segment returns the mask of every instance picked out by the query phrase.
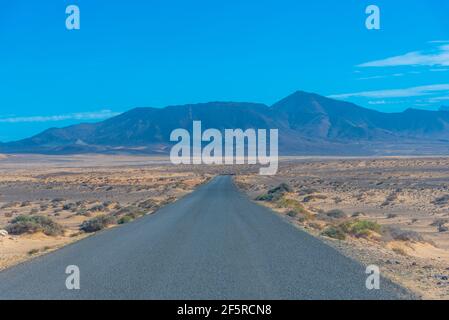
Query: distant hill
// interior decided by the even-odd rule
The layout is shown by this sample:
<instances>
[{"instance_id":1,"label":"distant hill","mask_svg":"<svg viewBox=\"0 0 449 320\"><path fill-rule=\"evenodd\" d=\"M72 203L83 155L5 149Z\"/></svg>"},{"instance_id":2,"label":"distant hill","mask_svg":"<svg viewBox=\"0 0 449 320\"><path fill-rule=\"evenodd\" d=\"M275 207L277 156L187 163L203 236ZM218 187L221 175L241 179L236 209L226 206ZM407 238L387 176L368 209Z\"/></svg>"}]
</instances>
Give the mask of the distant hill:
<instances>
[{"instance_id":1,"label":"distant hill","mask_svg":"<svg viewBox=\"0 0 449 320\"><path fill-rule=\"evenodd\" d=\"M193 120L202 120L203 129L212 128L223 130L229 128L242 128L279 129L280 153L284 155L404 155L449 154L449 112L443 110L437 111L429 111L410 109L400 113L383 113L361 107L354 104L328 98L315 94L298 91L271 106L254 103L220 102L175 106L163 108L137 108L101 122L89 124L80 124L62 128L52 128L30 138L14 142L0 144L0 153L35 153L58 154L93 153L129 153L168 154L171 144L169 138L172 130L178 128L191 129Z\"/></svg>"}]
</instances>

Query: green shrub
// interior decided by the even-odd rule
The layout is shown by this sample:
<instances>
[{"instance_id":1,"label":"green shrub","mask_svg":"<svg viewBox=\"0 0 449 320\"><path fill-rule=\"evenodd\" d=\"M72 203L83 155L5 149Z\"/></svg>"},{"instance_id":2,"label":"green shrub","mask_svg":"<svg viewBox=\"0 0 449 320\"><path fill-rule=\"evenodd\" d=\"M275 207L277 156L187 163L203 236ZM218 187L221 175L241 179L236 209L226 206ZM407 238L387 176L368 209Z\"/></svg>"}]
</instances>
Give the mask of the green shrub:
<instances>
[{"instance_id":1,"label":"green shrub","mask_svg":"<svg viewBox=\"0 0 449 320\"><path fill-rule=\"evenodd\" d=\"M291 187L287 184L285 183L281 183L280 185L276 187L269 190L267 194L261 195L256 198L257 201L261 201L274 202L280 200L285 193L292 192L292 191Z\"/></svg>"},{"instance_id":2,"label":"green shrub","mask_svg":"<svg viewBox=\"0 0 449 320\"><path fill-rule=\"evenodd\" d=\"M330 226L326 228L321 234L327 237L340 240L345 240L346 238L346 236L343 230L337 226Z\"/></svg>"},{"instance_id":3,"label":"green shrub","mask_svg":"<svg viewBox=\"0 0 449 320\"><path fill-rule=\"evenodd\" d=\"M287 216L294 218L295 217L298 215L298 212L294 211L295 210L291 210L287 212Z\"/></svg>"},{"instance_id":4,"label":"green shrub","mask_svg":"<svg viewBox=\"0 0 449 320\"><path fill-rule=\"evenodd\" d=\"M341 227L342 231L353 236L360 238L369 236L372 232L375 232L380 233L381 231L381 226L377 223L372 221L362 220L354 220L352 221L348 221L340 224L340 229Z\"/></svg>"},{"instance_id":5,"label":"green shrub","mask_svg":"<svg viewBox=\"0 0 449 320\"><path fill-rule=\"evenodd\" d=\"M148 210L157 208L158 206L157 202L151 199L149 199L139 203L138 206L139 208L144 209L148 209Z\"/></svg>"},{"instance_id":6,"label":"green shrub","mask_svg":"<svg viewBox=\"0 0 449 320\"><path fill-rule=\"evenodd\" d=\"M80 230L90 233L99 231L111 225L116 223L116 218L112 216L108 215L102 215L89 220L83 222L80 227Z\"/></svg>"},{"instance_id":7,"label":"green shrub","mask_svg":"<svg viewBox=\"0 0 449 320\"><path fill-rule=\"evenodd\" d=\"M16 235L26 234L25 233L31 234L39 232L43 232L45 235L52 236L56 236L64 234L64 228L59 224L47 217L41 216L32 216L22 215L13 219L10 224L6 226L6 230L11 234Z\"/></svg>"},{"instance_id":8,"label":"green shrub","mask_svg":"<svg viewBox=\"0 0 449 320\"><path fill-rule=\"evenodd\" d=\"M256 196L256 201L260 201L273 202L278 201L282 196L282 194L280 193L271 193L273 194L267 193L269 194L264 194L257 197Z\"/></svg>"},{"instance_id":9,"label":"green shrub","mask_svg":"<svg viewBox=\"0 0 449 320\"><path fill-rule=\"evenodd\" d=\"M40 252L39 249L32 249L28 251L28 255L34 255Z\"/></svg>"},{"instance_id":10,"label":"green shrub","mask_svg":"<svg viewBox=\"0 0 449 320\"><path fill-rule=\"evenodd\" d=\"M277 203L278 207L283 208L287 208L291 210L295 211L299 213L307 213L307 211L304 207L299 201L292 199L281 198Z\"/></svg>"},{"instance_id":11,"label":"green shrub","mask_svg":"<svg viewBox=\"0 0 449 320\"><path fill-rule=\"evenodd\" d=\"M67 203L69 204L64 204L62 208L63 210L70 211L75 210L77 209L77 205L74 203Z\"/></svg>"},{"instance_id":12,"label":"green shrub","mask_svg":"<svg viewBox=\"0 0 449 320\"><path fill-rule=\"evenodd\" d=\"M116 222L119 224L125 224L130 222L134 220L132 216L128 215L122 217Z\"/></svg>"},{"instance_id":13,"label":"green shrub","mask_svg":"<svg viewBox=\"0 0 449 320\"><path fill-rule=\"evenodd\" d=\"M133 206L127 206L129 207L122 208L114 212L113 215L116 217L129 216L134 219L135 219L146 214L146 210Z\"/></svg>"}]
</instances>

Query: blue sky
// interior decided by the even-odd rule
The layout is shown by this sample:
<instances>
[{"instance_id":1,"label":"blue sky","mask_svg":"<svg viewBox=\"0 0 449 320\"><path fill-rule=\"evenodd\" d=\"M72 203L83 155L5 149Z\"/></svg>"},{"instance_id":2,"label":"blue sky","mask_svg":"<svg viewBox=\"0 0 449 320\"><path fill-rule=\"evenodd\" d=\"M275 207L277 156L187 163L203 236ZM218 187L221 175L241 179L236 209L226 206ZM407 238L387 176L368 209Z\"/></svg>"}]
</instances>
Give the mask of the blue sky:
<instances>
[{"instance_id":1,"label":"blue sky","mask_svg":"<svg viewBox=\"0 0 449 320\"><path fill-rule=\"evenodd\" d=\"M47 1L18 0L1 3L0 13L0 141L9 141L30 136L50 127L59 127L80 122L97 121L134 107L162 107L167 105L214 101L251 101L271 104L296 90L304 90L355 102L363 106L387 112L398 112L410 107L434 110L449 103L449 4L446 0L371 0L318 0L310 1L288 0L157 0L127 1L95 0ZM381 30L367 30L365 26L365 8L372 3L381 8ZM69 31L65 27L65 7L70 4L78 5L81 12L81 29Z\"/></svg>"}]
</instances>

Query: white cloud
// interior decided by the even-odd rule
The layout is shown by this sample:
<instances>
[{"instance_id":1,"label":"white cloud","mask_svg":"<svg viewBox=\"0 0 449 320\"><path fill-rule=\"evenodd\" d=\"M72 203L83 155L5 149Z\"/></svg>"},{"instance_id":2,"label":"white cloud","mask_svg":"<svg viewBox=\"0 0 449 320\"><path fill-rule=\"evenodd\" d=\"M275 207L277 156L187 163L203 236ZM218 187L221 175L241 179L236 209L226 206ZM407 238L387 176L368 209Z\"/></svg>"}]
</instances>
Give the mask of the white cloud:
<instances>
[{"instance_id":1,"label":"white cloud","mask_svg":"<svg viewBox=\"0 0 449 320\"><path fill-rule=\"evenodd\" d=\"M432 41L429 41L429 43L435 43L439 44L444 43L449 43L449 40L436 40Z\"/></svg>"},{"instance_id":2,"label":"white cloud","mask_svg":"<svg viewBox=\"0 0 449 320\"><path fill-rule=\"evenodd\" d=\"M353 97L376 98L380 99L385 98L394 98L413 97L430 95L438 93L445 92L449 93L449 84L439 84L437 85L420 86L402 89L390 89L384 90L368 91L352 93L338 94L329 96L330 98L339 99L344 99Z\"/></svg>"},{"instance_id":3,"label":"white cloud","mask_svg":"<svg viewBox=\"0 0 449 320\"><path fill-rule=\"evenodd\" d=\"M434 102L438 102L436 103L443 101L449 100L449 96L443 96L439 97L434 97L429 100L429 101Z\"/></svg>"},{"instance_id":4,"label":"white cloud","mask_svg":"<svg viewBox=\"0 0 449 320\"><path fill-rule=\"evenodd\" d=\"M390 57L385 59L368 62L359 65L356 67L385 67L408 66L449 66L449 45L445 42L431 42L434 43L444 43L444 45L440 45L436 48L430 52L419 51L415 51L407 53L402 55Z\"/></svg>"},{"instance_id":5,"label":"white cloud","mask_svg":"<svg viewBox=\"0 0 449 320\"><path fill-rule=\"evenodd\" d=\"M384 105L388 103L384 100L380 100L378 101L368 101L368 104L373 105Z\"/></svg>"},{"instance_id":6,"label":"white cloud","mask_svg":"<svg viewBox=\"0 0 449 320\"><path fill-rule=\"evenodd\" d=\"M362 77L357 79L360 80L366 80L379 79L383 79L389 77L387 76L370 76L368 77Z\"/></svg>"},{"instance_id":7,"label":"white cloud","mask_svg":"<svg viewBox=\"0 0 449 320\"><path fill-rule=\"evenodd\" d=\"M40 122L53 122L69 120L99 120L109 118L118 115L119 113L108 110L100 110L102 111L88 112L74 113L61 115L39 116L17 117L6 117L0 118L0 123L7 123Z\"/></svg>"}]
</instances>

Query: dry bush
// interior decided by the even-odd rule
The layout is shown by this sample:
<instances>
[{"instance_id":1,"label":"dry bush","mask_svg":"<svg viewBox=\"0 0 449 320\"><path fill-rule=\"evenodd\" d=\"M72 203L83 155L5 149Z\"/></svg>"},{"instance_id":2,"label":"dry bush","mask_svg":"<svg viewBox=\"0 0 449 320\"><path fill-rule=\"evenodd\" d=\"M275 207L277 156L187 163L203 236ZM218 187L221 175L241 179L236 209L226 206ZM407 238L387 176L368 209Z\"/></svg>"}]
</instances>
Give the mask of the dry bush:
<instances>
[{"instance_id":1,"label":"dry bush","mask_svg":"<svg viewBox=\"0 0 449 320\"><path fill-rule=\"evenodd\" d=\"M59 224L47 217L41 216L30 216L22 215L15 218L7 225L6 229L10 234L17 235L25 234L26 233L31 234L41 232L49 236L56 236L64 234L64 228Z\"/></svg>"}]
</instances>

